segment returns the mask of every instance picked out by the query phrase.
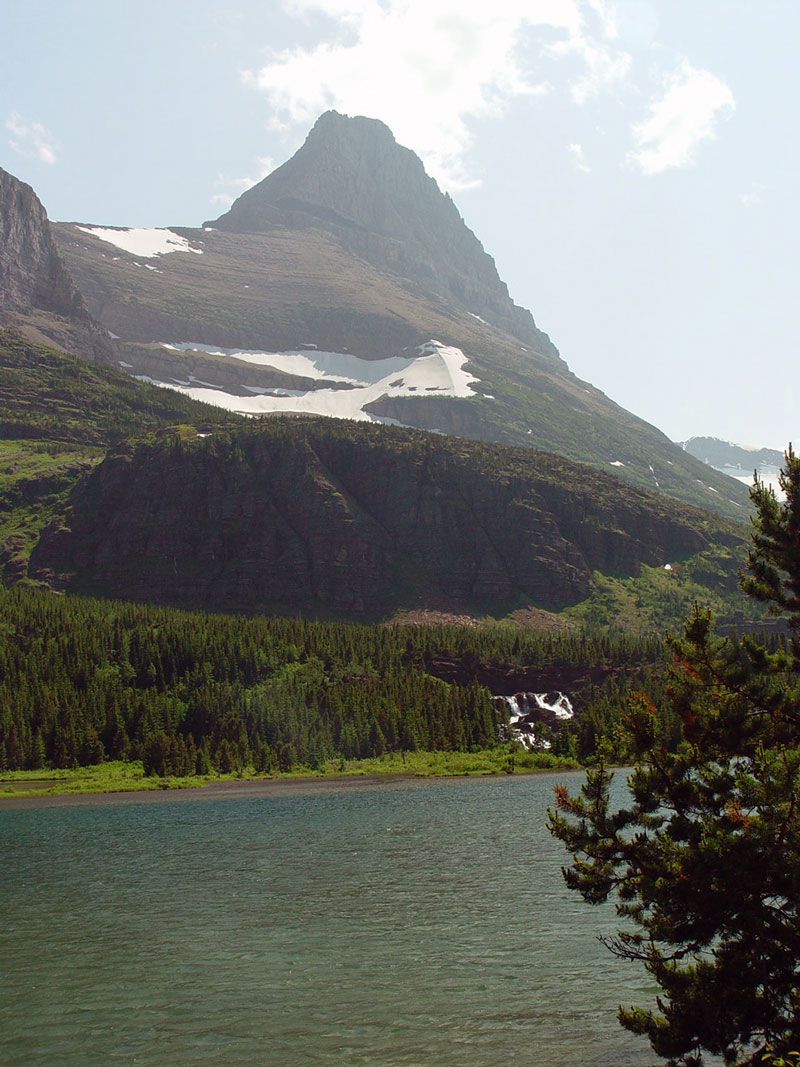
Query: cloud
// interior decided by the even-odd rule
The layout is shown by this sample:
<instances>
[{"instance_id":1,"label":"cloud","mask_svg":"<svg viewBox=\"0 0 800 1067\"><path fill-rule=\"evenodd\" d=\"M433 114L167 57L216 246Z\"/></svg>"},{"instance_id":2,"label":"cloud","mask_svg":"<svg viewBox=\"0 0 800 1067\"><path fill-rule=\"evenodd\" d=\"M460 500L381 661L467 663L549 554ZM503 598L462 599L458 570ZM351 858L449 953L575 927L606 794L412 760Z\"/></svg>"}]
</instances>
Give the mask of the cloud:
<instances>
[{"instance_id":1,"label":"cloud","mask_svg":"<svg viewBox=\"0 0 800 1067\"><path fill-rule=\"evenodd\" d=\"M444 186L453 190L475 184L465 161L472 144L471 122L501 115L516 98L546 95L554 90L543 70L555 54L579 58L582 72L573 90L575 99L584 99L627 71L628 59L610 44L614 29L606 0L454 0L284 0L287 11L311 26L322 17L327 30L317 45L294 47L274 55L262 69L243 73L245 83L265 93L280 124L308 123L328 108L380 118L389 125L400 143L413 147Z\"/></svg>"},{"instance_id":2,"label":"cloud","mask_svg":"<svg viewBox=\"0 0 800 1067\"><path fill-rule=\"evenodd\" d=\"M567 146L568 150L574 157L577 169L588 174L591 170L591 167L587 164L585 160L583 148L581 144L574 143Z\"/></svg>"},{"instance_id":3,"label":"cloud","mask_svg":"<svg viewBox=\"0 0 800 1067\"><path fill-rule=\"evenodd\" d=\"M26 121L14 110L7 119L5 125L12 135L8 141L9 146L20 155L29 158L35 158L44 163L51 165L55 164L57 157L57 143L50 132L40 123Z\"/></svg>"},{"instance_id":4,"label":"cloud","mask_svg":"<svg viewBox=\"0 0 800 1067\"><path fill-rule=\"evenodd\" d=\"M648 118L632 126L632 132L636 146L629 154L629 159L646 175L656 174L673 167L685 167L693 162L695 149L703 141L714 137L716 123L720 117L731 115L735 108L734 97L729 87L709 71L694 69L685 58L675 71L665 79L663 96L651 103Z\"/></svg>"},{"instance_id":5,"label":"cloud","mask_svg":"<svg viewBox=\"0 0 800 1067\"><path fill-rule=\"evenodd\" d=\"M754 183L749 191L741 194L739 198L741 204L745 207L753 207L761 204L762 200L762 193L767 190L767 186L759 183Z\"/></svg>"},{"instance_id":6,"label":"cloud","mask_svg":"<svg viewBox=\"0 0 800 1067\"><path fill-rule=\"evenodd\" d=\"M582 74L571 82L570 91L574 101L580 105L598 95L604 90L628 77L632 63L632 56L619 46L618 5L610 4L605 0L585 0L585 15L578 24L572 27L567 39L558 42L551 46L552 54L564 57L572 55L581 60Z\"/></svg>"}]
</instances>

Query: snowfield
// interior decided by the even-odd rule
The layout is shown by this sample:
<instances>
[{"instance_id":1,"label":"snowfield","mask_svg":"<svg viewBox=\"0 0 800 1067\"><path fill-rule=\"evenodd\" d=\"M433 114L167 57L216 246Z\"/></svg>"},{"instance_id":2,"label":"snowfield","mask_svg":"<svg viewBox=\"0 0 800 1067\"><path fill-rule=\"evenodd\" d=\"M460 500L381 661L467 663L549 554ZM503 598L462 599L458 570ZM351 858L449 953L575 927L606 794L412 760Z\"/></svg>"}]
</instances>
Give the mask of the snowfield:
<instances>
[{"instance_id":1,"label":"snowfield","mask_svg":"<svg viewBox=\"0 0 800 1067\"><path fill-rule=\"evenodd\" d=\"M413 355L371 360L350 354L307 349L276 353L251 350L226 349L190 342L175 344L163 343L164 348L175 351L198 351L239 360L312 380L322 384L311 390L264 389L242 382L243 387L254 394L249 397L238 396L195 382L162 382L158 383L202 401L244 414L289 413L316 414L362 421L385 421L364 411L365 407L383 397L431 396L450 397L471 397L475 395L471 387L479 381L463 368L468 359L460 349L432 340L418 347ZM348 389L323 387L325 382L350 385Z\"/></svg>"},{"instance_id":2,"label":"snowfield","mask_svg":"<svg viewBox=\"0 0 800 1067\"><path fill-rule=\"evenodd\" d=\"M119 229L77 225L77 229L136 256L143 258L151 258L175 252L190 252L202 255L202 249L192 247L187 239L167 229L143 228Z\"/></svg>"}]
</instances>

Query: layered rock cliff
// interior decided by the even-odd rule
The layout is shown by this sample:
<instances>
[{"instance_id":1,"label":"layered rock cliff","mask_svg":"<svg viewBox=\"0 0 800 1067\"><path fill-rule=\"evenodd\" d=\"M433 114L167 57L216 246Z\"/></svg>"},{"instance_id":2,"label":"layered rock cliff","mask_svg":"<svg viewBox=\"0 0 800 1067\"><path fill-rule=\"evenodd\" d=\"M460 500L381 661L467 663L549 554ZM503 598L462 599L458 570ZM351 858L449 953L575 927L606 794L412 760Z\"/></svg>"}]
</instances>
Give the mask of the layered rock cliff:
<instances>
[{"instance_id":1,"label":"layered rock cliff","mask_svg":"<svg viewBox=\"0 0 800 1067\"><path fill-rule=\"evenodd\" d=\"M107 331L94 322L81 295L54 242L45 210L32 188L0 168L0 324L15 327L31 339L49 343L70 352L106 363L114 362L114 351Z\"/></svg>"},{"instance_id":2,"label":"layered rock cliff","mask_svg":"<svg viewBox=\"0 0 800 1067\"><path fill-rule=\"evenodd\" d=\"M31 574L72 590L209 609L377 619L401 608L424 607L447 611L504 612L527 603L555 610L586 598L592 587L592 571L633 575L643 563L659 565L703 549L708 539L700 513L680 508L584 467L524 450L444 439L389 427L343 425L329 421L278 419L265 426L189 440L177 436L110 456L73 491L66 515L46 531L31 559Z\"/></svg>"}]
</instances>

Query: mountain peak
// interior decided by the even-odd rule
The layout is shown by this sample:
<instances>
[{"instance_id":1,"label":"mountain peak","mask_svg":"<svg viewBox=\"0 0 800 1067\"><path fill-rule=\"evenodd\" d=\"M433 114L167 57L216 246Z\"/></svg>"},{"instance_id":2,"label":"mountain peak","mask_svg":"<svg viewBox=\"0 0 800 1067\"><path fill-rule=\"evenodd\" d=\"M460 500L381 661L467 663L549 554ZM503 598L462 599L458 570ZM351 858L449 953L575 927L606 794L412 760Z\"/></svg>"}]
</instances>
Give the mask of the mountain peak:
<instances>
[{"instance_id":1,"label":"mountain peak","mask_svg":"<svg viewBox=\"0 0 800 1067\"><path fill-rule=\"evenodd\" d=\"M307 136L307 139L336 132L346 136L359 136L377 143L381 139L385 140L390 146L397 143L391 129L381 120L364 116L350 116L331 109L321 114Z\"/></svg>"},{"instance_id":2,"label":"mountain peak","mask_svg":"<svg viewBox=\"0 0 800 1067\"><path fill-rule=\"evenodd\" d=\"M557 351L547 336L537 329L530 312L513 303L491 257L461 217L452 199L441 191L415 152L398 144L388 126L379 120L329 111L320 116L296 155L238 198L227 213L206 225L228 232L248 234L267 233L282 229L319 228L378 269L387 269L493 323L524 342L541 355L560 362Z\"/></svg>"},{"instance_id":3,"label":"mountain peak","mask_svg":"<svg viewBox=\"0 0 800 1067\"><path fill-rule=\"evenodd\" d=\"M351 117L331 110L322 114L310 131L302 147L285 163L239 197L230 210L210 225L234 232L265 232L281 221L301 225L312 220L400 237L407 234L409 223L413 226L421 210L429 215L433 202L440 209L447 204L457 221L463 223L451 200L441 193L435 181L426 174L421 160L410 150L398 145L389 127L379 120L360 116Z\"/></svg>"}]
</instances>

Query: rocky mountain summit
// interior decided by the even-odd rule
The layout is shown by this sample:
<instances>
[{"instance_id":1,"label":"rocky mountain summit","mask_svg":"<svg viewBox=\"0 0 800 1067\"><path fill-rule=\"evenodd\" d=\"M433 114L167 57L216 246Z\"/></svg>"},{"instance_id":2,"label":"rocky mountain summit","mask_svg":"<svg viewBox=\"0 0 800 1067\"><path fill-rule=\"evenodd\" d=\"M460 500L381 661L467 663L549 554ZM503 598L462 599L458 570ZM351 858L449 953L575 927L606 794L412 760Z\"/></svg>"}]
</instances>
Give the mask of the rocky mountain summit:
<instances>
[{"instance_id":1,"label":"rocky mountain summit","mask_svg":"<svg viewBox=\"0 0 800 1067\"><path fill-rule=\"evenodd\" d=\"M32 188L0 168L0 324L16 328L28 338L102 362L115 363L116 356L107 332L93 320L79 291L54 242L45 210Z\"/></svg>"},{"instance_id":2,"label":"rocky mountain summit","mask_svg":"<svg viewBox=\"0 0 800 1067\"><path fill-rule=\"evenodd\" d=\"M744 446L713 437L695 436L681 443L682 447L692 455L718 470L730 469L745 470L751 479L754 470L782 468L784 460L783 453L779 450L758 446Z\"/></svg>"},{"instance_id":3,"label":"rocky mountain summit","mask_svg":"<svg viewBox=\"0 0 800 1067\"><path fill-rule=\"evenodd\" d=\"M492 258L463 220L450 196L443 194L416 154L398 144L389 128L378 120L362 117L351 118L330 110L320 117L296 155L239 197L228 212L204 225L235 233L268 233L280 228L299 229L314 227L334 233L338 241L375 266L395 272L511 333L544 357L560 363L557 350L545 333L536 328L531 312L514 304Z\"/></svg>"}]
</instances>

